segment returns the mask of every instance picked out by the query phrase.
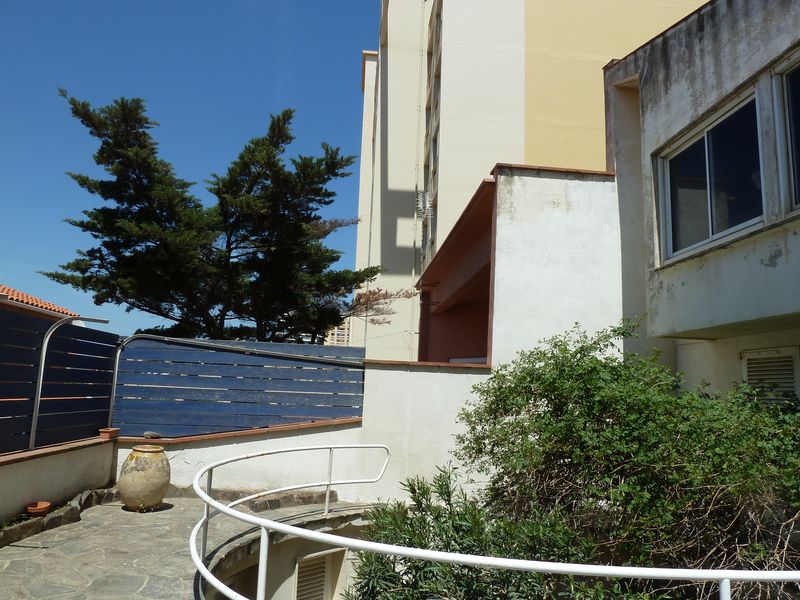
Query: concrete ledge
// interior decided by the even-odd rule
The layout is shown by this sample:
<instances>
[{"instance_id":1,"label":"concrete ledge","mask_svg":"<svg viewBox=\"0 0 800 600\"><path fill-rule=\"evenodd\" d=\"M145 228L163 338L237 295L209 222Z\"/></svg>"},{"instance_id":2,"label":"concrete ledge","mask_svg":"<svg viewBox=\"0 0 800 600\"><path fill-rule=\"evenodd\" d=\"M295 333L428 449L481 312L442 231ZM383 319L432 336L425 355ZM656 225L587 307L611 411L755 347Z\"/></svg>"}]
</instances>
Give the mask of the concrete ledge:
<instances>
[{"instance_id":1,"label":"concrete ledge","mask_svg":"<svg viewBox=\"0 0 800 600\"><path fill-rule=\"evenodd\" d=\"M87 448L104 444L113 443L114 439L106 439L97 437L49 446L38 448L31 450L26 450L0 455L0 467L11 464L55 455L83 448Z\"/></svg>"},{"instance_id":2,"label":"concrete ledge","mask_svg":"<svg viewBox=\"0 0 800 600\"><path fill-rule=\"evenodd\" d=\"M467 363L447 362L425 361L403 361L372 359L364 359L365 366L388 367L425 368L475 370L491 371L491 365L483 363Z\"/></svg>"},{"instance_id":3,"label":"concrete ledge","mask_svg":"<svg viewBox=\"0 0 800 600\"><path fill-rule=\"evenodd\" d=\"M359 425L363 422L361 417L355 417L293 424L277 425L268 427L244 430L170 438L160 438L132 436L122 436L118 438L121 443L128 444L138 444L142 443L164 445L182 444L212 440L225 440L244 437L261 436L268 436L272 433L281 433L346 425Z\"/></svg>"}]
</instances>

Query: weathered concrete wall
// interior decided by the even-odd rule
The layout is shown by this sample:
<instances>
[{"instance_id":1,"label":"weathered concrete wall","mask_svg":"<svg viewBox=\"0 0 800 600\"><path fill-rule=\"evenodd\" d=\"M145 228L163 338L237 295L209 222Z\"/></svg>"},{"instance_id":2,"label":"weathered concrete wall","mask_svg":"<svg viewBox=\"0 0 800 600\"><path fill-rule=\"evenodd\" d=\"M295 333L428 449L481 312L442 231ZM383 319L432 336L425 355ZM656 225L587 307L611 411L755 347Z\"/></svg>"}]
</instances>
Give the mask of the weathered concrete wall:
<instances>
[{"instance_id":1,"label":"weathered concrete wall","mask_svg":"<svg viewBox=\"0 0 800 600\"><path fill-rule=\"evenodd\" d=\"M621 191L620 206L640 201L644 208L644 225L647 249L641 265L647 274L647 311L649 335L712 338L740 334L740 324L754 320L779 317L792 320L800 308L800 282L793 256L800 248L800 239L792 222L783 224L770 231L761 231L787 220L787 199L782 195L778 163L780 147L777 141L771 66L800 42L800 5L790 0L732 0L713 2L607 71L606 78L614 138L624 139L625 112L619 105L619 92L612 87L630 78L638 78L641 116L641 199L634 198L635 188L627 178L636 176L635 169L618 147L616 159ZM662 152L661 148L693 130L738 94L755 91L757 96L764 206L763 222L687 254L684 261L670 261L663 253L663 236L659 230L654 159Z\"/></svg>"},{"instance_id":2,"label":"weathered concrete wall","mask_svg":"<svg viewBox=\"0 0 800 600\"><path fill-rule=\"evenodd\" d=\"M450 453L454 446L453 436L461 429L456 420L457 414L471 396L471 386L487 377L488 369L398 363L394 364L368 364L365 376L365 405L362 425L337 426L275 433L265 429L264 435L192 442L164 446L171 465L171 484L179 488L189 488L197 472L209 463L241 455L272 449L315 445L372 443L388 445L391 455L388 470L379 484L359 485L337 488L341 500L371 500L397 498L404 496L398 482L416 475L433 476L437 467L451 460ZM222 467L214 472L214 488L224 490L262 490L327 479L327 450L259 458ZM336 453L333 474L334 479L362 479L377 475L385 455L381 450L358 451L343 450ZM127 443L119 452L119 468L133 445Z\"/></svg>"},{"instance_id":3,"label":"weathered concrete wall","mask_svg":"<svg viewBox=\"0 0 800 600\"><path fill-rule=\"evenodd\" d=\"M712 390L723 391L742 379L741 351L800 344L800 281L795 256L800 249L800 229L788 195L790 174L782 165L786 152L780 138L782 105L779 76L773 69L800 45L800 5L790 0L719 0L708 5L605 71L608 127L614 147L622 224L625 306L644 305L646 309L646 335L675 337L675 360L666 360L684 374L688 385L708 382ZM666 256L665 231L658 218L665 209L657 195L659 157L727 112L739 99L756 96L762 182L763 218L755 224L672 257ZM624 214L637 215L636 221L625 221Z\"/></svg>"},{"instance_id":4,"label":"weathered concrete wall","mask_svg":"<svg viewBox=\"0 0 800 600\"><path fill-rule=\"evenodd\" d=\"M569 329L577 322L586 330L593 331L618 323L623 316L621 282L619 222L614 179L610 176L526 169L502 169L498 171L493 284L494 296L492 323L492 364L509 362L518 351L532 348L541 340Z\"/></svg>"},{"instance_id":5,"label":"weathered concrete wall","mask_svg":"<svg viewBox=\"0 0 800 600\"><path fill-rule=\"evenodd\" d=\"M58 504L69 500L81 492L86 490L106 487L111 484L114 473L115 447L113 443L109 442L87 445L79 443L65 444L57 449L58 453L53 453L46 450L38 450L23 458L26 453L5 456L0 466L0 519L13 518L25 512L25 506L29 503L41 500L50 501L54 507Z\"/></svg>"},{"instance_id":6,"label":"weathered concrete wall","mask_svg":"<svg viewBox=\"0 0 800 600\"><path fill-rule=\"evenodd\" d=\"M674 335L682 337L717 338L737 334L749 321L784 317L785 324L800 323L800 263L797 258L800 254L800 223L794 221L722 248L657 271L650 277L649 300L650 332L654 335Z\"/></svg>"}]
</instances>

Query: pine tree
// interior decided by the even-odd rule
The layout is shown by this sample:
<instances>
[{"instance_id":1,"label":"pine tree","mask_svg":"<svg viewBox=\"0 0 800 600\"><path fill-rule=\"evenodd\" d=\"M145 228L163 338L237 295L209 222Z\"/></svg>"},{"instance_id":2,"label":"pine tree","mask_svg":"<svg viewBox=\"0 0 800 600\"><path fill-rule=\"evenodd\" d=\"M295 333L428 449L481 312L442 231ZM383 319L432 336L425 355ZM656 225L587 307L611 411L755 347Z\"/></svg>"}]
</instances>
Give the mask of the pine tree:
<instances>
[{"instance_id":1,"label":"pine tree","mask_svg":"<svg viewBox=\"0 0 800 600\"><path fill-rule=\"evenodd\" d=\"M272 117L266 135L251 140L223 175L213 175L208 186L217 203L206 208L190 191L191 183L177 177L171 164L158 157L158 146L149 131L158 124L147 117L142 99L121 99L98 109L61 91L76 117L101 144L93 159L110 175L106 180L80 174L68 173L81 187L105 200L104 206L84 211L84 219L66 219L70 224L90 234L98 243L55 271L44 274L52 279L92 293L96 304L113 303L165 318L175 324L158 330L166 334L214 338L249 337L264 341L301 340L304 336L318 342L327 330L340 323L352 304L347 300L355 288L373 279L381 269L374 267L357 271L332 269L341 254L323 244L326 235L354 220L323 220L317 212L336 198L327 185L334 179L346 176L354 157L341 155L340 150L323 143L321 156L297 156L287 164L283 157L293 137L290 129L294 111L286 110Z\"/></svg>"}]
</instances>

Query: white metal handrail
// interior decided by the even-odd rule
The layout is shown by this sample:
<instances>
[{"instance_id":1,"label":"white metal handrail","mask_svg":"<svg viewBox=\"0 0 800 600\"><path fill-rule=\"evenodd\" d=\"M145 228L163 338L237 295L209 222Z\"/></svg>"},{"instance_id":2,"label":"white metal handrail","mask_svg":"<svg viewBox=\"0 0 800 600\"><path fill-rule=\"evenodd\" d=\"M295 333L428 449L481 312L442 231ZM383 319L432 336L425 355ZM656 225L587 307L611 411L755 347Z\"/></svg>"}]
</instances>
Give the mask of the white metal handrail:
<instances>
[{"instance_id":1,"label":"white metal handrail","mask_svg":"<svg viewBox=\"0 0 800 600\"><path fill-rule=\"evenodd\" d=\"M215 589L232 600L251 600L232 590L212 574L205 564L208 524L210 519L218 514L222 513L244 522L260 526L261 534L259 555L258 592L257 600L265 600L266 564L269 539L269 530L279 530L270 526L278 522L245 514L233 508L238 505L263 496L290 491L325 486L325 497L324 514L329 514L330 492L333 486L376 483L382 478L386 470L390 456L389 448L381 444L335 444L277 449L248 454L218 461L208 465L199 471L193 480L193 488L205 504L203 517L192 530L190 537L190 551L193 562L200 573ZM211 498L214 469L232 463L255 458L289 453L321 451L328 450L327 480L286 486L252 494L226 504ZM383 450L385 457L377 475L371 478L334 480L332 476L335 450ZM197 535L201 533L201 550L197 551ZM202 489L200 481L206 475L206 490ZM307 530L299 529L302 533Z\"/></svg>"},{"instance_id":2,"label":"white metal handrail","mask_svg":"<svg viewBox=\"0 0 800 600\"><path fill-rule=\"evenodd\" d=\"M194 563L201 575L218 591L232 600L251 600L229 588L213 575L204 563L208 520L214 515L222 513L260 528L260 540L257 600L265 600L267 552L270 532L276 532L336 547L415 559L483 568L511 570L590 577L677 580L700 582L720 582L719 600L731 600L731 581L743 581L773 583L778 582L800 582L800 571L770 571L636 567L564 563L472 555L400 546L345 537L306 529L240 512L232 507L254 498L278 492L327 485L325 510L327 515L329 491L332 485L378 482L385 472L389 457L388 447L381 445L333 445L291 448L246 455L216 462L199 471L193 482L194 491L206 504L203 517L194 528L190 537L190 552ZM213 469L237 461L272 454L329 449L328 481L291 486L254 494L227 504L214 500L210 495ZM333 450L342 448L355 449L384 448L387 455L378 477L370 480L331 480ZM197 551L196 537L203 530L201 553ZM207 490L202 489L200 482L203 475L207 475Z\"/></svg>"}]
</instances>

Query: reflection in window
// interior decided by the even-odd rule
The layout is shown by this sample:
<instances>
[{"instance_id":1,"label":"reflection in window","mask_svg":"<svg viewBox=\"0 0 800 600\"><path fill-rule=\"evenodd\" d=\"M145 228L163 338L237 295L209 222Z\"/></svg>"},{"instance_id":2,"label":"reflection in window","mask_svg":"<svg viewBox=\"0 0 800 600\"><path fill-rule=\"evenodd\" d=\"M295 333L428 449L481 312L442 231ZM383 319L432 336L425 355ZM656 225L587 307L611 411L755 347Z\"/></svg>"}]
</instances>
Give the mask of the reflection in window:
<instances>
[{"instance_id":1,"label":"reflection in window","mask_svg":"<svg viewBox=\"0 0 800 600\"><path fill-rule=\"evenodd\" d=\"M672 247L675 252L708 238L708 209L706 167L705 140L701 138L669 162L670 193L672 226Z\"/></svg>"},{"instance_id":2,"label":"reflection in window","mask_svg":"<svg viewBox=\"0 0 800 600\"><path fill-rule=\"evenodd\" d=\"M753 100L708 132L709 166L711 185L711 202L713 221L712 235L718 233L755 218L762 214L762 207L760 169L755 101Z\"/></svg>"},{"instance_id":3,"label":"reflection in window","mask_svg":"<svg viewBox=\"0 0 800 600\"><path fill-rule=\"evenodd\" d=\"M668 160L669 190L669 212L671 219L671 253L688 248L727 230L758 218L763 212L758 136L755 100L751 100L722 121L705 132L704 136Z\"/></svg>"},{"instance_id":4,"label":"reflection in window","mask_svg":"<svg viewBox=\"0 0 800 600\"><path fill-rule=\"evenodd\" d=\"M789 126L789 140L790 150L793 168L792 167L794 187L794 205L800 204L800 68L792 71L786 75L786 81L787 103Z\"/></svg>"}]
</instances>

